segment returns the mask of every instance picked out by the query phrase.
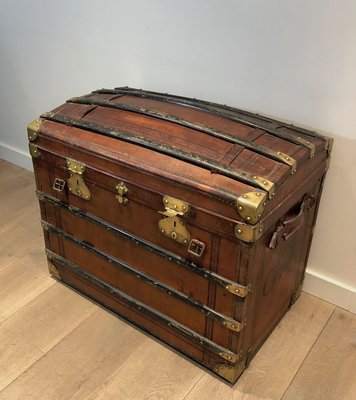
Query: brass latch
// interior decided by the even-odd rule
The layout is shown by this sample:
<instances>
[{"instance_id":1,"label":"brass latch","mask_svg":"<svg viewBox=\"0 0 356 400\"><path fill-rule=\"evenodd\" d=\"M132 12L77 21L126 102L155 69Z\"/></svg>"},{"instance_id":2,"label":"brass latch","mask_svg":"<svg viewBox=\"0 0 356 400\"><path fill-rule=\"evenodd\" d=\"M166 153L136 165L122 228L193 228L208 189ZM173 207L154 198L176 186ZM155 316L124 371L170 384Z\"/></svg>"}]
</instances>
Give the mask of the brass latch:
<instances>
[{"instance_id":1,"label":"brass latch","mask_svg":"<svg viewBox=\"0 0 356 400\"><path fill-rule=\"evenodd\" d=\"M189 212L189 205L181 200L165 196L164 195L163 199L163 203L165 207L165 211L159 211L159 213L165 216L164 218L159 221L159 228L162 234L182 244L188 245L190 241L191 237L189 232L186 227L184 221L181 217L185 215Z\"/></svg>"},{"instance_id":2,"label":"brass latch","mask_svg":"<svg viewBox=\"0 0 356 400\"><path fill-rule=\"evenodd\" d=\"M125 185L124 182L120 182L120 183L115 186L117 187L115 187L118 193L116 196L117 201L122 205L124 205L128 203L128 199L127 195L128 193L128 189Z\"/></svg>"},{"instance_id":3,"label":"brass latch","mask_svg":"<svg viewBox=\"0 0 356 400\"><path fill-rule=\"evenodd\" d=\"M71 193L86 200L89 200L91 195L89 189L85 183L83 178L83 174L85 170L85 165L77 161L70 159L66 159L66 163L70 176L67 180L67 185L70 192Z\"/></svg>"}]
</instances>

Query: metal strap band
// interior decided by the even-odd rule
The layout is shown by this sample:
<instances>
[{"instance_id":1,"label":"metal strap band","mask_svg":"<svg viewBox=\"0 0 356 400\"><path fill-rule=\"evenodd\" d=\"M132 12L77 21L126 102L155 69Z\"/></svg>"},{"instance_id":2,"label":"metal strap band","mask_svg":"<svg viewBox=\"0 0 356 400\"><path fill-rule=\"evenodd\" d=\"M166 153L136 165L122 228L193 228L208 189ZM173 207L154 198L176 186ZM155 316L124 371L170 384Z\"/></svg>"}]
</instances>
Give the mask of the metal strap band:
<instances>
[{"instance_id":1,"label":"metal strap band","mask_svg":"<svg viewBox=\"0 0 356 400\"><path fill-rule=\"evenodd\" d=\"M37 196L40 200L66 210L71 213L90 222L100 226L104 229L133 242L138 245L153 253L197 274L202 277L219 285L231 293L242 298L246 297L250 290L249 286L242 285L223 277L216 273L202 268L191 262L182 258L171 252L141 238L133 234L119 228L89 213L83 211L76 207L67 204L59 200L40 191L36 191Z\"/></svg>"},{"instance_id":2,"label":"metal strap band","mask_svg":"<svg viewBox=\"0 0 356 400\"><path fill-rule=\"evenodd\" d=\"M122 301L131 307L152 317L158 320L170 328L182 334L189 339L197 343L233 364L237 362L240 356L204 337L182 324L155 310L143 303L133 298L122 291L117 289L86 271L82 270L79 266L64 258L48 250L46 252L48 257L52 262L56 262L62 267L69 270L89 282L109 292Z\"/></svg>"},{"instance_id":3,"label":"metal strap band","mask_svg":"<svg viewBox=\"0 0 356 400\"><path fill-rule=\"evenodd\" d=\"M126 92L122 94L133 92L142 92L146 94L158 95L162 95L179 100L189 101L195 104L200 104L209 106L236 113L242 114L268 122L273 123L281 123L280 127L284 127L317 139L325 140L329 140L329 138L314 131L295 126L292 124L282 123L279 121L272 118L266 117L259 114L243 110L238 108L207 101L180 96L164 93L166 94L158 93L160 92L147 91L140 89L125 87L119 87L114 90L121 90Z\"/></svg>"},{"instance_id":4,"label":"metal strap band","mask_svg":"<svg viewBox=\"0 0 356 400\"><path fill-rule=\"evenodd\" d=\"M116 138L126 142L141 146L160 153L165 154L205 169L210 171L244 183L257 188L263 189L269 193L270 198L275 192L275 184L262 177L255 178L250 174L240 171L236 168L232 168L209 158L201 156L198 154L185 151L161 142L154 141L128 132L98 124L93 122L76 119L61 115L52 113L44 113L41 117L45 119L66 125L87 130L93 132L106 136Z\"/></svg>"},{"instance_id":5,"label":"metal strap band","mask_svg":"<svg viewBox=\"0 0 356 400\"><path fill-rule=\"evenodd\" d=\"M82 241L62 230L44 221L41 221L43 229L65 238L75 243L86 250L95 254L103 258L109 262L123 270L132 274L171 296L176 298L197 309L206 316L216 320L229 329L238 332L243 328L244 324L224 315L205 305L200 303L187 295L177 290L154 279L150 276L141 271L138 270L118 259Z\"/></svg>"},{"instance_id":6,"label":"metal strap band","mask_svg":"<svg viewBox=\"0 0 356 400\"><path fill-rule=\"evenodd\" d=\"M224 106L218 105L214 105L199 100L152 92L141 90L125 88L112 89L114 90L107 89L103 89L95 91L92 93L111 94L126 94L132 96L145 98L187 106L205 111L218 116L237 122L255 129L260 129L272 135L283 139L298 145L308 148L310 151L310 155L313 156L315 152L315 146L312 144L301 138L296 137L288 133L274 130L259 124L249 121L238 116L237 111L233 112L229 110Z\"/></svg>"},{"instance_id":7,"label":"metal strap band","mask_svg":"<svg viewBox=\"0 0 356 400\"><path fill-rule=\"evenodd\" d=\"M79 104L100 106L103 107L117 109L136 113L152 117L186 127L223 140L235 144L242 146L254 152L279 162L281 162L291 167L291 171L292 173L296 171L297 161L288 155L278 151L274 151L264 146L257 143L248 141L217 129L212 128L196 122L193 122L177 116L133 105L104 100L82 97L78 97L68 100L67 102Z\"/></svg>"}]
</instances>

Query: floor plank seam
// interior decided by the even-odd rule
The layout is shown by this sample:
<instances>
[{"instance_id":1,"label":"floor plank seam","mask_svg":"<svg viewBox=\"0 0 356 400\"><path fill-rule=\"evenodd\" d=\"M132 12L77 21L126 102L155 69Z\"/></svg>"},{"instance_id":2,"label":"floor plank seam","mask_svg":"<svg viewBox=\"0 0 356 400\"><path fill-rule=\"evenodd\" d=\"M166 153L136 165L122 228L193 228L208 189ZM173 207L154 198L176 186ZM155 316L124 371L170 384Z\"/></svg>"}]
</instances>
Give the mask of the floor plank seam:
<instances>
[{"instance_id":1,"label":"floor plank seam","mask_svg":"<svg viewBox=\"0 0 356 400\"><path fill-rule=\"evenodd\" d=\"M187 399L187 398L197 385L203 378L205 376L206 372L202 372L202 374L200 376L194 384L186 394L181 400L183 400Z\"/></svg>"},{"instance_id":2,"label":"floor plank seam","mask_svg":"<svg viewBox=\"0 0 356 400\"><path fill-rule=\"evenodd\" d=\"M0 394L2 392L8 387L14 383L23 375L36 364L51 351L70 335L77 329L90 317L96 312L99 310L95 309L91 313L74 328L50 348L46 351L34 362L30 365L14 379L10 382L4 387L0 390ZM47 290L51 289L54 285L50 286ZM30 303L30 302L26 304L26 305ZM13 315L16 313L12 314Z\"/></svg>"},{"instance_id":3,"label":"floor plank seam","mask_svg":"<svg viewBox=\"0 0 356 400\"><path fill-rule=\"evenodd\" d=\"M0 321L0 326L6 321L13 316L22 309L30 304L31 304L31 302L35 300L44 293L48 290L52 288L56 283L55 280L52 284L45 289L30 300L25 304L23 305L11 314L7 316L7 317Z\"/></svg>"},{"instance_id":4,"label":"floor plank seam","mask_svg":"<svg viewBox=\"0 0 356 400\"><path fill-rule=\"evenodd\" d=\"M315 345L324 331L325 329L332 317L335 313L337 309L336 305L332 312L319 333L315 340L310 347L308 351L294 374L285 390L280 398L280 400L284 400L283 399L298 373L304 364L305 361L313 349Z\"/></svg>"}]
</instances>

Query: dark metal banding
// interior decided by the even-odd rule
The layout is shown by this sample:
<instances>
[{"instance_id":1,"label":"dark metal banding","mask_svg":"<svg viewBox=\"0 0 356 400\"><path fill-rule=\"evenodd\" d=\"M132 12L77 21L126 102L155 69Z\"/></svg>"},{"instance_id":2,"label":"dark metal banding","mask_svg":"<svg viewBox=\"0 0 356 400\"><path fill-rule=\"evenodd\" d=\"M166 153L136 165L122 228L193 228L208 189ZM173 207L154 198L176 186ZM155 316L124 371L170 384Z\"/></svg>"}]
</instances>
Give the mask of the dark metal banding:
<instances>
[{"instance_id":1,"label":"dark metal banding","mask_svg":"<svg viewBox=\"0 0 356 400\"><path fill-rule=\"evenodd\" d=\"M248 185L268 191L270 196L274 190L274 186L269 190L265 190L271 182L264 180L265 184L260 184L256 181L257 177L230 167L209 158L198 155L198 154L185 151L161 142L154 141L128 132L102 125L96 123L68 117L62 115L51 113L44 113L41 118L66 125L87 130L96 133L106 136L116 138L126 142L138 145L163 154L168 155L210 171L244 183Z\"/></svg>"},{"instance_id":2,"label":"dark metal banding","mask_svg":"<svg viewBox=\"0 0 356 400\"><path fill-rule=\"evenodd\" d=\"M248 287L239 284L221 276L211 271L204 269L189 261L175 254L152 243L144 240L133 234L119 228L99 218L76 207L71 206L63 202L40 191L36 191L38 199L42 201L64 209L73 214L100 226L104 229L112 232L117 235L134 242L134 243L143 247L147 250L153 253L195 273L206 279L211 281L217 284L236 295L244 298L248 292ZM232 291L226 288L232 288Z\"/></svg>"},{"instance_id":3,"label":"dark metal banding","mask_svg":"<svg viewBox=\"0 0 356 400\"><path fill-rule=\"evenodd\" d=\"M283 153L274 151L262 145L242 139L217 129L195 122L193 122L177 116L137 106L105 100L82 97L76 97L68 100L67 102L88 105L92 105L122 110L136 113L152 117L166 121L198 131L234 144L242 146L256 153L260 154L276 161L281 162L289 166L294 170L296 169L296 165L292 165L290 161L292 157L280 155Z\"/></svg>"},{"instance_id":4,"label":"dark metal banding","mask_svg":"<svg viewBox=\"0 0 356 400\"><path fill-rule=\"evenodd\" d=\"M131 307L152 317L153 317L169 327L183 335L189 339L194 341L206 348L208 350L230 362L235 363L239 359L238 355L208 339L182 324L155 310L143 303L133 298L120 290L115 288L106 282L83 270L77 265L51 251L47 250L46 252L49 259L57 263L62 267L69 270L89 282L111 293Z\"/></svg>"},{"instance_id":5,"label":"dark metal banding","mask_svg":"<svg viewBox=\"0 0 356 400\"><path fill-rule=\"evenodd\" d=\"M154 279L145 273L134 268L128 264L108 254L103 251L88 244L82 241L62 230L52 225L45 221L41 221L43 229L65 238L75 243L86 250L99 256L121 269L134 275L139 279L141 279L171 296L176 298L197 309L207 317L211 318L218 321L229 329L238 332L244 327L242 323L224 315L205 305L200 303L182 292L179 291Z\"/></svg>"},{"instance_id":6,"label":"dark metal banding","mask_svg":"<svg viewBox=\"0 0 356 400\"><path fill-rule=\"evenodd\" d=\"M288 133L277 131L241 118L237 115L237 111L233 112L219 105L214 105L202 103L196 100L182 97L179 97L163 94L141 90L120 88L121 89L101 89L93 92L93 93L106 94L126 94L132 96L146 98L154 100L158 100L179 105L187 106L205 111L218 116L237 122L255 129L260 129L272 135L283 139L298 145L311 149L312 144L307 145L305 140L299 139Z\"/></svg>"},{"instance_id":7,"label":"dark metal banding","mask_svg":"<svg viewBox=\"0 0 356 400\"><path fill-rule=\"evenodd\" d=\"M141 92L154 95L163 95L172 98L180 100L192 102L195 104L200 104L209 106L232 112L233 113L238 113L242 114L263 120L267 122L275 123L279 123L280 127L284 127L317 139L328 140L329 138L314 131L295 126L293 124L283 123L275 119L263 116L262 115L229 106L194 98L188 98L188 97L169 94L166 93L164 94L157 92L127 87L118 87L114 90L121 90L126 92L124 93L130 93L133 91L137 92Z\"/></svg>"}]
</instances>

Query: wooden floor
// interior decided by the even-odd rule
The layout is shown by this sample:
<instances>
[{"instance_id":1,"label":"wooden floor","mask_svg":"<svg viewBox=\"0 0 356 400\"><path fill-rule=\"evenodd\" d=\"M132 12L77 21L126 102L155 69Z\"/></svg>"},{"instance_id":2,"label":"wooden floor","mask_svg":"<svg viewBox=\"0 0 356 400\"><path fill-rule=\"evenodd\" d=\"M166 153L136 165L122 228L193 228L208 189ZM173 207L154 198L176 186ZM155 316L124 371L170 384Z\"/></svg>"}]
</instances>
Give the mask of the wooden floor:
<instances>
[{"instance_id":1,"label":"wooden floor","mask_svg":"<svg viewBox=\"0 0 356 400\"><path fill-rule=\"evenodd\" d=\"M332 400L356 400L356 316L310 295L304 293L264 345L240 380L232 387L212 375L202 368L61 284L48 277L39 219L39 211L34 192L34 174L0 160L0 400L73 400L113 399L118 400L144 399L229 400L235 399Z\"/></svg>"}]
</instances>

